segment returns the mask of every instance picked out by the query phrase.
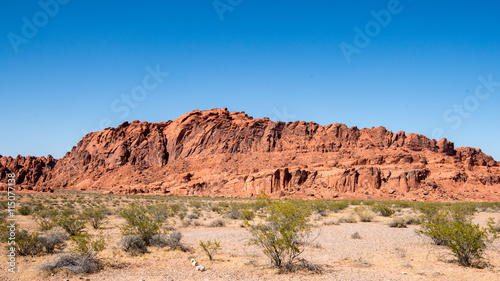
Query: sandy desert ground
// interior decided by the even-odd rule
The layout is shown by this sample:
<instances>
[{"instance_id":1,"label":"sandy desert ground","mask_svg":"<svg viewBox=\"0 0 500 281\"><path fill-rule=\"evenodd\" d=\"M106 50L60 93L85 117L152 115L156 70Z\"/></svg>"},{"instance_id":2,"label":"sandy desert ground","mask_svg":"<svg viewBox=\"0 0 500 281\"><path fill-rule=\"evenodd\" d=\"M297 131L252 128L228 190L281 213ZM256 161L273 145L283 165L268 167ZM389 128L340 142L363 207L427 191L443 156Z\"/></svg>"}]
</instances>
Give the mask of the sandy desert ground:
<instances>
[{"instance_id":1,"label":"sandy desert ground","mask_svg":"<svg viewBox=\"0 0 500 281\"><path fill-rule=\"evenodd\" d=\"M242 225L242 220L229 218L207 209L201 211L198 219L192 220L190 226L181 223L179 219L172 218L168 223L175 229L183 234L182 243L193 248L188 252L150 247L148 253L138 256L131 256L120 249L118 245L121 236L119 227L126 221L115 214L110 215L108 223L102 228L106 238L107 248L100 255L105 263L105 268L100 272L84 275L61 273L47 274L39 270L40 266L46 262L55 258L58 254L35 257L18 257L18 274L7 273L6 250L2 246L1 253L0 280L143 280L147 281L160 280L500 280L500 239L495 241L486 251L485 256L488 265L484 268L467 268L457 264L454 257L446 248L433 244L430 238L420 235L415 232L419 225L410 225L406 228L392 228L388 225L392 218L377 215L372 222L330 224L337 221L340 216L353 212L353 205L337 213L329 212L324 216L314 216L311 220L313 234L319 233L319 237L304 253L301 257L324 268L322 275L304 271L298 271L293 273L279 274L277 269L271 267L268 259L256 245L247 245L251 235ZM211 262L198 245L200 240L211 240L216 239L221 242L222 249L215 257ZM476 213L474 220L483 226L490 216L500 221L500 212L491 209ZM21 228L35 230L39 227L30 216L19 216L19 224ZM222 227L208 227L209 221L221 217L227 224ZM207 271L196 271L189 260L194 257ZM398 208L396 215L415 213L411 208ZM98 232L87 225L86 231L93 233ZM351 236L357 232L362 239L355 239ZM23 200L33 200L24 196Z\"/></svg>"}]
</instances>

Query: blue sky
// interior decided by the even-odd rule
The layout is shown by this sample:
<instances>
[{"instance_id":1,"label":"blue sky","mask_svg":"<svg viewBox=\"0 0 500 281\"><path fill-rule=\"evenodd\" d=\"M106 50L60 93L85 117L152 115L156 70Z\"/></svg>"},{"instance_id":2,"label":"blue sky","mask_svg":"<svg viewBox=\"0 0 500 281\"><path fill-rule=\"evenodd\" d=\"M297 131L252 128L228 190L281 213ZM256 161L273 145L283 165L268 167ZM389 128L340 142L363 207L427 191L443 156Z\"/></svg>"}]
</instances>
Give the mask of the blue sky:
<instances>
[{"instance_id":1,"label":"blue sky","mask_svg":"<svg viewBox=\"0 0 500 281\"><path fill-rule=\"evenodd\" d=\"M110 1L42 0L38 1L4 1L0 3L0 89L3 125L0 131L0 155L28 155L61 157L87 133L134 120L157 122L173 119L191 110L225 107L232 111L243 111L256 118L264 117L284 121L314 121L323 125L337 122L360 127L384 126L390 130L418 133L435 139L445 136L459 146L479 147L500 161L500 40L499 3L492 1L475 2L469 1L259 1L239 0L193 1Z\"/></svg>"}]
</instances>

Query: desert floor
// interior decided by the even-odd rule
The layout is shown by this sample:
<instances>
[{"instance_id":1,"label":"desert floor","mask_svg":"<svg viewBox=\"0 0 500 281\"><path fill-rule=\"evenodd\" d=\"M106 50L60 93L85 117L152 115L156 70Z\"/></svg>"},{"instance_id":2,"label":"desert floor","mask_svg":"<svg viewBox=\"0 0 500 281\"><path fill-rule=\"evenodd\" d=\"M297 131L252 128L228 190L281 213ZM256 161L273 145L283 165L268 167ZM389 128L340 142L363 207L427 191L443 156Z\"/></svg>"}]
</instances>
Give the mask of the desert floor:
<instances>
[{"instance_id":1,"label":"desert floor","mask_svg":"<svg viewBox=\"0 0 500 281\"><path fill-rule=\"evenodd\" d=\"M58 254L35 257L17 257L18 272L14 274L7 272L7 260L5 247L1 247L0 266L0 280L139 280L151 281L156 280L500 280L500 238L487 248L485 255L486 268L468 268L458 265L450 251L441 246L434 245L430 238L416 233L420 225L410 225L406 228L392 228L388 225L392 218L377 215L372 222L365 222L333 224L339 217L353 212L353 205L337 213L331 211L322 216L316 216L311 220L313 236L319 233L317 240L305 251L301 257L324 268L321 275L302 270L292 273L280 274L270 263L259 247L247 245L251 235L242 225L242 220L225 217L208 209L201 211L198 219L190 225L182 224L179 219L170 221L171 227L182 233L182 243L193 248L190 252L161 248L149 247L149 252L139 256L131 256L120 249L118 245L121 236L119 227L124 223L124 219L115 214L110 215L102 231L107 237L107 248L99 255L105 261L105 268L101 271L93 274L77 275L60 272L53 275L39 270L42 264L55 258ZM212 262L199 247L199 241L217 239L223 247ZM500 212L496 210L484 210L475 214L474 220L482 225L486 225L486 221L490 216L500 221ZM21 229L37 230L38 226L30 216L18 216ZM226 224L222 227L208 227L210 221L216 218L222 218ZM190 258L195 258L207 271L198 271L191 265ZM399 207L397 215L416 213L413 209ZM361 239L355 239L351 236L357 232ZM86 231L93 233L97 232L87 226Z\"/></svg>"}]
</instances>

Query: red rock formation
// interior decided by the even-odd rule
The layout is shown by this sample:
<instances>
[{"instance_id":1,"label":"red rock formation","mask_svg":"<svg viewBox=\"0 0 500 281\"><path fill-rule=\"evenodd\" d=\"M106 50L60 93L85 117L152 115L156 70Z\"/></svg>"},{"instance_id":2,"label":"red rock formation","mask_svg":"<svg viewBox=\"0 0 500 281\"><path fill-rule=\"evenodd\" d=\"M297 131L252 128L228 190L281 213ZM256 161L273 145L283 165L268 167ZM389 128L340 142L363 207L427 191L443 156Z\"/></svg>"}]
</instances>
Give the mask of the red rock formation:
<instances>
[{"instance_id":1,"label":"red rock formation","mask_svg":"<svg viewBox=\"0 0 500 281\"><path fill-rule=\"evenodd\" d=\"M274 197L313 198L335 198L342 197L406 199L411 200L500 200L500 168L493 158L474 148L456 148L446 139L435 141L421 135L389 132L383 127L359 129L341 124L321 126L313 122L273 122L267 118L254 119L243 112L230 112L224 108L205 111L195 110L172 121L153 123L135 121L89 134L61 159L55 160L51 157L0 157L0 179L6 183L6 173L16 172L18 183L29 189L49 191L53 189L99 190L116 193L153 193L160 194L252 197L264 192Z\"/></svg>"}]
</instances>

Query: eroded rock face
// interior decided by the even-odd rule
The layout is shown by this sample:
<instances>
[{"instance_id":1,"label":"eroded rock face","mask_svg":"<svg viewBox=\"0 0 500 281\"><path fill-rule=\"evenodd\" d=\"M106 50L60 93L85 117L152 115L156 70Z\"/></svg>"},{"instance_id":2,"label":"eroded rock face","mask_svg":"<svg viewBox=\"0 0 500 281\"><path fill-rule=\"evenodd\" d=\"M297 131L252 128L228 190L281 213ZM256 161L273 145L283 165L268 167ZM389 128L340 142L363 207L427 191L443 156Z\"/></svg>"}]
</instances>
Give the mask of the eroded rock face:
<instances>
[{"instance_id":1,"label":"eroded rock face","mask_svg":"<svg viewBox=\"0 0 500 281\"><path fill-rule=\"evenodd\" d=\"M54 168L56 166L57 160L50 155L46 157L37 157L29 156L25 157L19 156L15 158L9 157L0 157L0 177L1 181L0 186L0 190L4 191L7 190L7 175L15 172L16 190L30 190L52 192L54 189L45 187L43 184L51 179L51 172Z\"/></svg>"},{"instance_id":2,"label":"eroded rock face","mask_svg":"<svg viewBox=\"0 0 500 281\"><path fill-rule=\"evenodd\" d=\"M6 184L7 173L16 172L18 184L36 191L50 191L54 189L99 190L108 192L133 194L140 193L187 195L254 197L263 192L274 197L313 198L384 198L418 200L500 200L500 169L492 157L484 154L481 150L467 147L454 149L454 144L445 139L435 141L421 135L389 132L383 127L359 129L341 124L319 125L313 122L273 122L266 118L254 119L243 112L231 112L225 108L203 111L195 110L172 121L153 123L135 121L86 135L76 146L61 159L56 160L51 157L0 157L0 179Z\"/></svg>"}]
</instances>

